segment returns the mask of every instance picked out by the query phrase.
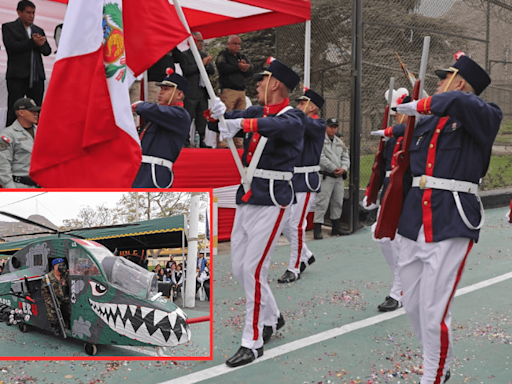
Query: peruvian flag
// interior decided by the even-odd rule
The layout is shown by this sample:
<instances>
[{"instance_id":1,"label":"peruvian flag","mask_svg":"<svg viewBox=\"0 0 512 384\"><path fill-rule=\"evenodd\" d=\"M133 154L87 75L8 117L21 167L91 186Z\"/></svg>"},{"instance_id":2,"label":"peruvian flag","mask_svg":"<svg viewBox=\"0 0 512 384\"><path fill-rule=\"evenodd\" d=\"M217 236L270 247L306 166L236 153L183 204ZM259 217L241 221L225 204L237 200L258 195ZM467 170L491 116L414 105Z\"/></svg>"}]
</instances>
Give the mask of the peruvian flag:
<instances>
[{"instance_id":1,"label":"peruvian flag","mask_svg":"<svg viewBox=\"0 0 512 384\"><path fill-rule=\"evenodd\" d=\"M134 80L134 72L141 73L188 36L174 9L167 0L142 1L138 0L75 0L69 2L54 68L41 113L32 155L30 174L34 181L46 188L130 188L140 166L142 153L131 110L129 88ZM152 14L158 9L158 17ZM146 3L151 3L151 9Z\"/></svg>"}]
</instances>

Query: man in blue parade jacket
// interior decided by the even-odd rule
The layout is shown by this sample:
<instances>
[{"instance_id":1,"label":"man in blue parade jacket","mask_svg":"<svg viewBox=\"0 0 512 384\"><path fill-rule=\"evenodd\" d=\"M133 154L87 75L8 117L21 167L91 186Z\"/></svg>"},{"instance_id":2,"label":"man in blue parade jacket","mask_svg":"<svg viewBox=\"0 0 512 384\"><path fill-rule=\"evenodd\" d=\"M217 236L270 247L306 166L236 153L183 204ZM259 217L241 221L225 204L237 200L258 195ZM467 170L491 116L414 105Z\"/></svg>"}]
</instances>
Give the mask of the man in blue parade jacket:
<instances>
[{"instance_id":1,"label":"man in blue parade jacket","mask_svg":"<svg viewBox=\"0 0 512 384\"><path fill-rule=\"evenodd\" d=\"M145 102L133 103L132 108L146 123L140 133L140 137L143 156L141 166L133 184L133 188L170 188L173 181L172 165L176 160L189 135L191 121L189 113L184 109L183 100L190 87L186 79L174 72L173 68L168 68L166 78L157 84L160 88L157 104Z\"/></svg>"},{"instance_id":2,"label":"man in blue parade jacket","mask_svg":"<svg viewBox=\"0 0 512 384\"><path fill-rule=\"evenodd\" d=\"M405 200L397 232L401 235L399 270L403 292L403 304L409 316L413 328L423 347L424 371L421 384L444 383L449 377L449 366L452 350L451 319L451 304L468 255L483 223L483 207L478 196L478 182L486 173L489 165L493 143L500 126L502 112L496 104L486 102L478 96L492 82L486 72L475 62L467 56L461 56L451 68L435 72L441 78L435 95L398 106L396 112L421 118L414 131L410 147L410 168L413 176L412 187Z\"/></svg>"},{"instance_id":3,"label":"man in blue parade jacket","mask_svg":"<svg viewBox=\"0 0 512 384\"><path fill-rule=\"evenodd\" d=\"M308 248L305 241L305 231L307 224L307 215L316 198L316 193L320 188L319 163L325 138L326 122L317 115L324 104L324 99L318 94L309 88L302 96L295 100L300 101L297 107L307 115L307 121L305 126L303 150L295 166L293 180L293 185L297 200L297 204L293 204L286 212L283 233L291 244L290 262L288 267L277 283L289 283L298 280L306 268L315 261L315 257Z\"/></svg>"},{"instance_id":4,"label":"man in blue parade jacket","mask_svg":"<svg viewBox=\"0 0 512 384\"><path fill-rule=\"evenodd\" d=\"M402 143L408 116L400 114L395 112L397 105L410 102L411 98L406 89L402 88L396 91L396 101L394 95L391 107L390 114L395 114L395 125L384 130L373 131L371 134L377 136L381 136L386 140L383 152L383 162L381 166L380 186L377 188L383 187L380 196L381 204L389 183L389 177L397 161L396 153L402 149ZM375 232L377 225L376 221L372 226L372 238L379 244L387 262L393 274L393 283L389 294L382 303L378 306L378 310L382 312L387 312L396 310L402 307L402 288L398 268L398 263L400 251L400 242L396 236L392 241L388 236L380 239L375 238ZM404 189L404 198L410 188L411 180L410 170L404 173L403 183ZM365 196L361 204L364 209L371 210L377 207L375 204L368 204L368 197L370 194L370 187L368 185ZM380 213L380 208L376 216L378 217ZM407 93L399 94L404 91Z\"/></svg>"},{"instance_id":5,"label":"man in blue parade jacket","mask_svg":"<svg viewBox=\"0 0 512 384\"><path fill-rule=\"evenodd\" d=\"M236 196L237 207L231 237L232 263L233 274L244 289L246 300L246 315L240 350L225 363L231 367L245 365L263 355L264 334L268 342L273 332L284 325L284 319L280 313L267 280L271 257L284 223L283 218L286 207L294 203L295 198L292 186L292 180L295 163L302 151L306 115L300 110L290 107L288 95L298 85L300 78L296 73L278 60L273 60L263 73L256 74L258 99L263 106L253 106L244 111L232 111L225 114L227 128L219 125L218 129L223 137L231 138L238 134L244 134L244 149L242 161L248 170L248 178L252 179L249 190L245 190L241 185ZM212 119L220 117L226 109L218 98L211 110ZM262 138L268 139L260 156L261 145L266 141Z\"/></svg>"}]
</instances>

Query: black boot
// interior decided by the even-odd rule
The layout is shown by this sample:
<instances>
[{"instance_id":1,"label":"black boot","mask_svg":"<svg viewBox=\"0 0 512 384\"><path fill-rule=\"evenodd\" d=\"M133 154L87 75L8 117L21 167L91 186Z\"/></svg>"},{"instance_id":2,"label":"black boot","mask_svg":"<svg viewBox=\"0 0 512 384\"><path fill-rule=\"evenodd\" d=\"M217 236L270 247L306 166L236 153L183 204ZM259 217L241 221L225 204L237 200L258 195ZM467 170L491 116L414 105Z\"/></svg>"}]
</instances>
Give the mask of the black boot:
<instances>
[{"instance_id":1,"label":"black boot","mask_svg":"<svg viewBox=\"0 0 512 384\"><path fill-rule=\"evenodd\" d=\"M323 239L322 230L322 224L320 223L314 223L314 239Z\"/></svg>"},{"instance_id":2,"label":"black boot","mask_svg":"<svg viewBox=\"0 0 512 384\"><path fill-rule=\"evenodd\" d=\"M339 236L350 235L350 232L346 230L341 227L341 219L337 219L335 220L331 219L332 224L332 228L331 235L334 236Z\"/></svg>"}]
</instances>

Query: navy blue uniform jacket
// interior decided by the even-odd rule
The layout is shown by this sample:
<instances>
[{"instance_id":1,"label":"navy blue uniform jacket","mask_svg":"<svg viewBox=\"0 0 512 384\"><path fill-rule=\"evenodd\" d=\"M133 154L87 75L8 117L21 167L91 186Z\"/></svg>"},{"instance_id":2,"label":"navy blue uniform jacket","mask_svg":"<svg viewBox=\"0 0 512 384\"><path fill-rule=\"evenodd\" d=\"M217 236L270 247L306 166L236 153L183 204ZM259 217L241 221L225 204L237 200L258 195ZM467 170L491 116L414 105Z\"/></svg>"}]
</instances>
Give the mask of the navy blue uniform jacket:
<instances>
[{"instance_id":1,"label":"navy blue uniform jacket","mask_svg":"<svg viewBox=\"0 0 512 384\"><path fill-rule=\"evenodd\" d=\"M225 114L226 119L241 118L257 118L257 133L268 138L266 145L257 167L259 169L293 172L295 164L303 149L303 140L306 121L306 115L300 110L294 108L278 116L273 115L263 118L263 106L253 106L243 111L232 111ZM254 177L251 186L252 195L246 204L269 206L274 205L271 199L269 189L269 180L260 178ZM288 181L276 180L274 184L274 195L277 202L282 205L287 205L294 199L292 190ZM248 149L254 133L244 133L244 151L241 162L248 167L247 158ZM241 199L245 192L241 185L237 192L236 204L245 204Z\"/></svg>"},{"instance_id":2,"label":"navy blue uniform jacket","mask_svg":"<svg viewBox=\"0 0 512 384\"><path fill-rule=\"evenodd\" d=\"M303 150L295 166L297 167L310 166L315 166L319 164L319 162L325 138L326 122L322 119L318 119L307 117L305 128ZM320 182L318 172L311 172L307 174L301 173L294 174L293 180L293 184L295 192L312 192L319 186ZM307 176L309 184L313 190L308 187L306 181Z\"/></svg>"},{"instance_id":3,"label":"navy blue uniform jacket","mask_svg":"<svg viewBox=\"0 0 512 384\"><path fill-rule=\"evenodd\" d=\"M136 106L136 113L140 115L145 122L150 122L151 124L144 134L141 143L142 151L143 155L153 156L169 160L175 162L189 134L191 121L190 116L184 108L177 106L156 105L158 104L144 102L140 103ZM151 164L142 163L137 176L133 184L133 188L156 188L152 181L151 168ZM159 185L163 187L168 185L171 179L171 175L167 167L156 165L156 179Z\"/></svg>"},{"instance_id":4,"label":"navy blue uniform jacket","mask_svg":"<svg viewBox=\"0 0 512 384\"><path fill-rule=\"evenodd\" d=\"M410 166L413 177L418 177L424 174L440 178L471 182L478 184L480 179L486 174L489 165L493 143L499 129L502 116L500 108L495 103L487 103L475 94L453 91L429 97L425 104L428 108L424 112L431 115L423 118L416 126L410 146ZM410 190L405 200L399 226L398 234L415 241L422 224L427 242L435 242L457 237L463 237L478 240L479 230L470 230L463 222L456 207L452 191L432 189L422 189L415 187ZM459 193L463 209L469 221L473 226L477 226L481 218L479 203L474 195L466 193ZM448 117L447 122L440 121L441 117Z\"/></svg>"}]
</instances>

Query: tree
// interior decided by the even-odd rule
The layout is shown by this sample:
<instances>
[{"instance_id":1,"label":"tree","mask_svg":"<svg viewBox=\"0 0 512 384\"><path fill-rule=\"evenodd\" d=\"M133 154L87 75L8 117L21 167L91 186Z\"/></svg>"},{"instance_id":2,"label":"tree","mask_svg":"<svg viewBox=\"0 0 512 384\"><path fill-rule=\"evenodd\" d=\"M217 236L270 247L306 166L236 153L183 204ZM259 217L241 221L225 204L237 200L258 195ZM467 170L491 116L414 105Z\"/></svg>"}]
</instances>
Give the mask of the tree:
<instances>
[{"instance_id":1,"label":"tree","mask_svg":"<svg viewBox=\"0 0 512 384\"><path fill-rule=\"evenodd\" d=\"M83 228L112 225L159 218L189 213L190 207L191 194L187 192L130 192L123 195L117 203L115 208L108 208L103 204L95 208L88 206L81 208L76 218L64 220L63 225L60 229L65 230ZM208 199L207 194L202 194L201 199L202 203L201 208L203 211L206 206ZM137 212L137 201L138 203L138 215ZM203 215L200 220L204 219Z\"/></svg>"},{"instance_id":2,"label":"tree","mask_svg":"<svg viewBox=\"0 0 512 384\"><path fill-rule=\"evenodd\" d=\"M114 211L103 204L94 208L87 206L81 208L76 218L63 220L63 225L58 229L63 230L67 230L81 228L86 228L112 225L120 223Z\"/></svg>"}]
</instances>

